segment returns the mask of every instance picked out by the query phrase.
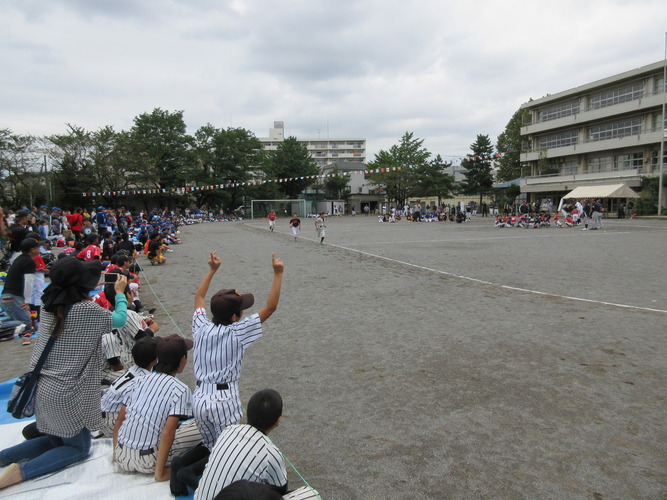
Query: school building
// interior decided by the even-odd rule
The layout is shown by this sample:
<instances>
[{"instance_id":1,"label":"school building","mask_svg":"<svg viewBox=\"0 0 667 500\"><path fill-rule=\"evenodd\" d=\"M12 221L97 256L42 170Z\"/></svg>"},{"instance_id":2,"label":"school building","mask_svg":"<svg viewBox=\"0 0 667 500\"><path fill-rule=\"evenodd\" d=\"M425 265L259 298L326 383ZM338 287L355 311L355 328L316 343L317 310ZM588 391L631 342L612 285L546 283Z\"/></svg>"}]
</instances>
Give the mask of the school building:
<instances>
[{"instance_id":1,"label":"school building","mask_svg":"<svg viewBox=\"0 0 667 500\"><path fill-rule=\"evenodd\" d=\"M624 184L638 191L643 176L655 176L659 175L661 144L665 137L663 111L665 97L664 60L525 103L520 107L528 111L521 130L523 144L521 189L531 201L547 199L556 200L577 187Z\"/></svg>"}]
</instances>

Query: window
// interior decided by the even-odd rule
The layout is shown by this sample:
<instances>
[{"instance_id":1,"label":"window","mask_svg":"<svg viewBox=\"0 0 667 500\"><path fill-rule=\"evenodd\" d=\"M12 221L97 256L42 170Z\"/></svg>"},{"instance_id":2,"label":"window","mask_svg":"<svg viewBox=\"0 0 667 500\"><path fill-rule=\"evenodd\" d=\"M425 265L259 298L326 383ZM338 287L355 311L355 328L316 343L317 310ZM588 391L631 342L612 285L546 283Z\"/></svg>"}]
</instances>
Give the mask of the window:
<instances>
[{"instance_id":1,"label":"window","mask_svg":"<svg viewBox=\"0 0 667 500\"><path fill-rule=\"evenodd\" d=\"M567 175L579 173L578 172L579 165L577 160L568 160L561 163L560 167L560 171L561 175Z\"/></svg>"},{"instance_id":2,"label":"window","mask_svg":"<svg viewBox=\"0 0 667 500\"><path fill-rule=\"evenodd\" d=\"M542 110L538 111L538 122L544 122L568 116L579 113L579 107L580 109L579 101L577 100Z\"/></svg>"},{"instance_id":3,"label":"window","mask_svg":"<svg viewBox=\"0 0 667 500\"><path fill-rule=\"evenodd\" d=\"M612 170L613 166L613 157L601 157L599 158L593 158L588 160L588 173L606 172Z\"/></svg>"},{"instance_id":4,"label":"window","mask_svg":"<svg viewBox=\"0 0 667 500\"><path fill-rule=\"evenodd\" d=\"M597 109L621 103L639 99L643 96L644 88L644 83L636 83L630 86L613 90L592 96L591 97L589 103L589 109Z\"/></svg>"},{"instance_id":5,"label":"window","mask_svg":"<svg viewBox=\"0 0 667 500\"><path fill-rule=\"evenodd\" d=\"M577 144L579 137L579 133L576 129L558 134L540 137L538 141L538 149L545 149L569 146Z\"/></svg>"},{"instance_id":6,"label":"window","mask_svg":"<svg viewBox=\"0 0 667 500\"><path fill-rule=\"evenodd\" d=\"M615 138L619 138L634 135L640 134L642 130L643 119L640 117L628 119L618 122L611 123L589 128L589 141L593 142Z\"/></svg>"},{"instance_id":7,"label":"window","mask_svg":"<svg viewBox=\"0 0 667 500\"><path fill-rule=\"evenodd\" d=\"M615 166L614 166L613 170L628 170L636 168L643 166L643 155L640 151L639 153L624 154L616 156Z\"/></svg>"}]
</instances>

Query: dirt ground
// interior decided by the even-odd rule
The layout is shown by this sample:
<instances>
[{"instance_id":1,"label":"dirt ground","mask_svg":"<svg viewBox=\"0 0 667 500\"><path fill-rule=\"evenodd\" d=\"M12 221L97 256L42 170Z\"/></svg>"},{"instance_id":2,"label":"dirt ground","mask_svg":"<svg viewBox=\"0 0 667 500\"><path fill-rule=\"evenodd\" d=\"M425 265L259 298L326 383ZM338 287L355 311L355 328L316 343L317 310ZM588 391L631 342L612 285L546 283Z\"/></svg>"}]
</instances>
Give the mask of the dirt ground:
<instances>
[{"instance_id":1,"label":"dirt ground","mask_svg":"<svg viewBox=\"0 0 667 500\"><path fill-rule=\"evenodd\" d=\"M141 295L146 304L158 306L159 336L176 332L189 336L194 292L207 267L208 252L215 249L223 262L210 291L229 287L256 294L254 312L265 303L272 277L271 252L285 260L285 272L279 310L265 323L265 336L247 351L240 385L244 405L255 390L271 386L284 396L283 424L270 435L305 479L327 499L485 498L653 499L667 498L667 431L665 323L667 319L667 270L664 256L667 222L652 220L605 220L605 230L494 228L492 219L478 218L469 223L378 223L374 216L327 219L326 245L318 246L312 219L303 219L302 238L294 242L285 219L278 219L275 233L268 232L266 220L204 224L182 228L184 243L175 247L165 267L146 267ZM7 380L25 371L30 349L15 342L0 343L0 380ZM194 388L191 364L181 378ZM302 484L297 474L290 470L291 485Z\"/></svg>"}]
</instances>

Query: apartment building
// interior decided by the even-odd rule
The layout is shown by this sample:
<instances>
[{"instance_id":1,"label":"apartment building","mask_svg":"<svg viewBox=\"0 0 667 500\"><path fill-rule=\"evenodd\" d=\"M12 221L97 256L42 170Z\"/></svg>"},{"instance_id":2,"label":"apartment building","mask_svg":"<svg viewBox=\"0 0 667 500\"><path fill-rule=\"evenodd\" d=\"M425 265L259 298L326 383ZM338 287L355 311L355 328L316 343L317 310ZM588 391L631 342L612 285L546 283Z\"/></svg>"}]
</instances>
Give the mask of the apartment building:
<instances>
[{"instance_id":1,"label":"apartment building","mask_svg":"<svg viewBox=\"0 0 667 500\"><path fill-rule=\"evenodd\" d=\"M527 193L529 200L550 198L555 201L576 187L624 183L637 191L643 176L654 176L659 174L661 143L664 139L663 108L665 96L664 61L655 63L525 103L521 107L529 112L520 131L524 142L521 158L523 165L521 184L522 193Z\"/></svg>"},{"instance_id":2,"label":"apartment building","mask_svg":"<svg viewBox=\"0 0 667 500\"><path fill-rule=\"evenodd\" d=\"M321 169L332 163L339 162L356 162L365 163L366 159L366 139L361 138L315 139L303 139L297 138L299 142L305 145L311 156ZM265 150L276 150L279 144L285 139L284 130L284 122L280 121L275 121L273 128L269 129L269 137L258 137Z\"/></svg>"}]
</instances>

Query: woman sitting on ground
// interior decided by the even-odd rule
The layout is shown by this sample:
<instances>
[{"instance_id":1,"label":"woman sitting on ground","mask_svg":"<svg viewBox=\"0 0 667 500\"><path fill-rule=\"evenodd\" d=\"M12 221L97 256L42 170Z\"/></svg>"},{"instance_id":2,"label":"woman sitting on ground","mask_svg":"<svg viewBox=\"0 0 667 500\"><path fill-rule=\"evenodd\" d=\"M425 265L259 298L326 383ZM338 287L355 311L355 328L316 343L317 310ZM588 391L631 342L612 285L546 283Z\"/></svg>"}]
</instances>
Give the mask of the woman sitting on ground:
<instances>
[{"instance_id":1,"label":"woman sitting on ground","mask_svg":"<svg viewBox=\"0 0 667 500\"><path fill-rule=\"evenodd\" d=\"M64 257L54 264L50 272L51 283L42 296L43 307L38 339L31 357L31 369L35 366L50 337L56 338L40 373L34 400L34 408L37 426L41 436L0 451L0 467L7 467L0 476L0 489L62 469L88 456L91 445L91 431L101 428L100 390L101 346L102 335L125 324L127 316L127 300L124 292L128 280L122 275L115 283L116 310L113 314L90 301L89 292L95 288L100 279L102 264L98 261L83 262L73 257Z\"/></svg>"}]
</instances>

